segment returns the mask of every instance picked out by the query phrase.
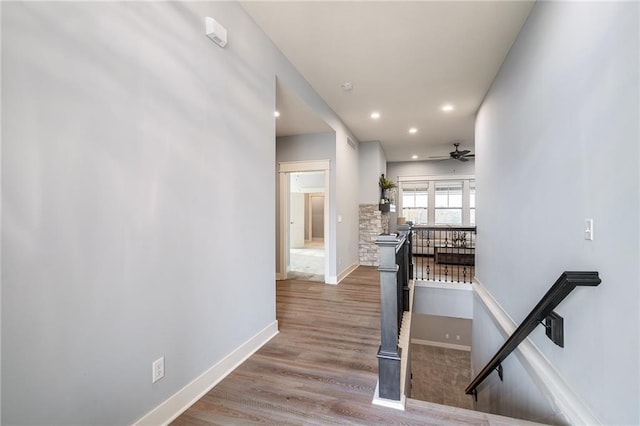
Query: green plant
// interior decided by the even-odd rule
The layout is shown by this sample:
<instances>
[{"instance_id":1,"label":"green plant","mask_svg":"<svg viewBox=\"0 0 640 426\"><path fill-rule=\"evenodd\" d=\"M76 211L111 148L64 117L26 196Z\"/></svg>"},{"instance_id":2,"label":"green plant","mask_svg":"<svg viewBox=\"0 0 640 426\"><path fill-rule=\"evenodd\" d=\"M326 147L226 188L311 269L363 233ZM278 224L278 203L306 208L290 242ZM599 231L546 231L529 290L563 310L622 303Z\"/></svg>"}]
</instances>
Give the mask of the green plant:
<instances>
[{"instance_id":1,"label":"green plant","mask_svg":"<svg viewBox=\"0 0 640 426\"><path fill-rule=\"evenodd\" d=\"M379 179L379 185L382 190L386 190L388 189L395 188L396 184L392 181L393 180L387 179L383 173Z\"/></svg>"}]
</instances>

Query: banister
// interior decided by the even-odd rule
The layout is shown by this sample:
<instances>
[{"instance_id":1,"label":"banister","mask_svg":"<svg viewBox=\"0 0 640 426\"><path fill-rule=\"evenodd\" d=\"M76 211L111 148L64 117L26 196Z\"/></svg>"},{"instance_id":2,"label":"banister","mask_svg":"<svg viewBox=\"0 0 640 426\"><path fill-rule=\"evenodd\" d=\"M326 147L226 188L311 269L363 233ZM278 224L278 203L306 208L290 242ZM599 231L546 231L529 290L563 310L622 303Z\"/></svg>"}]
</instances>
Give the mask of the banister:
<instances>
[{"instance_id":1,"label":"banister","mask_svg":"<svg viewBox=\"0 0 640 426\"><path fill-rule=\"evenodd\" d=\"M380 296L381 344L378 350L378 393L375 397L395 401L401 401L402 396L401 381L401 363L403 355L398 343L399 332L404 310L409 310L408 301L409 259L410 251L408 247L410 243L410 226L399 227L399 234L383 234L378 236L376 243L380 251L380 263L378 269L380 276Z\"/></svg>"},{"instance_id":2,"label":"banister","mask_svg":"<svg viewBox=\"0 0 640 426\"><path fill-rule=\"evenodd\" d=\"M553 330L553 325L549 324L557 321L562 322L562 317L552 312L567 296L576 286L597 286L602 282L597 272L575 272L565 271L558 279L504 344L465 390L466 394L476 395L477 387L496 369L501 379L503 374L501 364L533 330L539 324L543 324L547 329L547 334L558 346L563 346L562 331ZM553 338L552 335L557 337L559 341ZM546 319L546 325L541 322Z\"/></svg>"}]
</instances>

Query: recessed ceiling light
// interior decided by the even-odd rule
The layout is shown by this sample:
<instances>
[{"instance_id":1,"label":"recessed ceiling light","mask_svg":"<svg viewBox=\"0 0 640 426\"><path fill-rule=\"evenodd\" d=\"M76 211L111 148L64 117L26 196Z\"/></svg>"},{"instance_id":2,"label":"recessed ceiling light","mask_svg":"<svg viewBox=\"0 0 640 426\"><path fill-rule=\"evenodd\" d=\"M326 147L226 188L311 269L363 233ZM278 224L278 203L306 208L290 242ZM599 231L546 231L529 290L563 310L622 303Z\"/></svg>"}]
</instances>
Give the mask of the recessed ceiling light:
<instances>
[{"instance_id":1,"label":"recessed ceiling light","mask_svg":"<svg viewBox=\"0 0 640 426\"><path fill-rule=\"evenodd\" d=\"M441 107L441 110L445 112L449 112L454 110L454 106L450 104L446 104Z\"/></svg>"},{"instance_id":2,"label":"recessed ceiling light","mask_svg":"<svg viewBox=\"0 0 640 426\"><path fill-rule=\"evenodd\" d=\"M411 158L415 160L416 159L418 159L418 155L413 154Z\"/></svg>"},{"instance_id":3,"label":"recessed ceiling light","mask_svg":"<svg viewBox=\"0 0 640 426\"><path fill-rule=\"evenodd\" d=\"M380 113L378 112L372 112L370 116L373 119L379 119L380 117Z\"/></svg>"},{"instance_id":4,"label":"recessed ceiling light","mask_svg":"<svg viewBox=\"0 0 640 426\"><path fill-rule=\"evenodd\" d=\"M418 129L414 127L412 127L409 129L409 133L413 134L417 133Z\"/></svg>"},{"instance_id":5,"label":"recessed ceiling light","mask_svg":"<svg viewBox=\"0 0 640 426\"><path fill-rule=\"evenodd\" d=\"M274 110L274 116L277 117L275 118L280 117L280 112L276 110L275 112Z\"/></svg>"}]
</instances>

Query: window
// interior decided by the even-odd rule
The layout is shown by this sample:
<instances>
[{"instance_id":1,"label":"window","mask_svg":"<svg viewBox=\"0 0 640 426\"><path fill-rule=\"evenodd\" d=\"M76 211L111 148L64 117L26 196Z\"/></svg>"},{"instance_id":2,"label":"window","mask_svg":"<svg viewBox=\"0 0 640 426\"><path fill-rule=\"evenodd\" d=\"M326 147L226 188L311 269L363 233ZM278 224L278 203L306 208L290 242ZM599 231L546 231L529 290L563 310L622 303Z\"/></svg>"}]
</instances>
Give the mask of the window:
<instances>
[{"instance_id":1,"label":"window","mask_svg":"<svg viewBox=\"0 0 640 426\"><path fill-rule=\"evenodd\" d=\"M398 215L417 225L448 226L475 226L475 177L471 175L459 175L457 176L415 176L399 177Z\"/></svg>"},{"instance_id":2,"label":"window","mask_svg":"<svg viewBox=\"0 0 640 426\"><path fill-rule=\"evenodd\" d=\"M475 180L471 180L469 184L470 186L470 224L474 227L476 223L475 218L476 205L475 204Z\"/></svg>"},{"instance_id":3,"label":"window","mask_svg":"<svg viewBox=\"0 0 640 426\"><path fill-rule=\"evenodd\" d=\"M407 182L402 184L402 215L407 221L411 221L415 224L428 224L428 182Z\"/></svg>"},{"instance_id":4,"label":"window","mask_svg":"<svg viewBox=\"0 0 640 426\"><path fill-rule=\"evenodd\" d=\"M462 193L463 181L443 181L435 183L435 225L462 225Z\"/></svg>"}]
</instances>

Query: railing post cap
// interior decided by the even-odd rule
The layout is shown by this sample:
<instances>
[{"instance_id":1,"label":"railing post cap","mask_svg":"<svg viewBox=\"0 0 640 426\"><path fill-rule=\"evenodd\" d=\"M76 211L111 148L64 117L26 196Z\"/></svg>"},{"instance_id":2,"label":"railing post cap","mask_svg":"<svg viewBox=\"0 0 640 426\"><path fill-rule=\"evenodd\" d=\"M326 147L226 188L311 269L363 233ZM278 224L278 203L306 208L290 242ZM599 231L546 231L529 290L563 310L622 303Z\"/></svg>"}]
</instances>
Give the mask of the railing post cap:
<instances>
[{"instance_id":1,"label":"railing post cap","mask_svg":"<svg viewBox=\"0 0 640 426\"><path fill-rule=\"evenodd\" d=\"M403 231L407 232L411 230L411 224L405 223L406 224L398 225L397 228L399 231Z\"/></svg>"},{"instance_id":2,"label":"railing post cap","mask_svg":"<svg viewBox=\"0 0 640 426\"><path fill-rule=\"evenodd\" d=\"M376 240L376 244L379 245L387 245L394 246L398 243L398 238L397 234L379 234Z\"/></svg>"}]
</instances>

